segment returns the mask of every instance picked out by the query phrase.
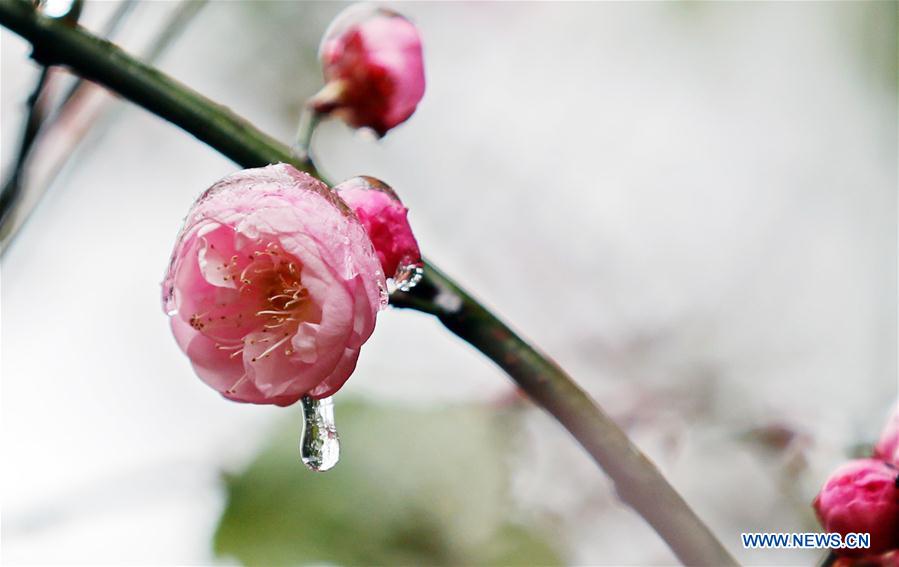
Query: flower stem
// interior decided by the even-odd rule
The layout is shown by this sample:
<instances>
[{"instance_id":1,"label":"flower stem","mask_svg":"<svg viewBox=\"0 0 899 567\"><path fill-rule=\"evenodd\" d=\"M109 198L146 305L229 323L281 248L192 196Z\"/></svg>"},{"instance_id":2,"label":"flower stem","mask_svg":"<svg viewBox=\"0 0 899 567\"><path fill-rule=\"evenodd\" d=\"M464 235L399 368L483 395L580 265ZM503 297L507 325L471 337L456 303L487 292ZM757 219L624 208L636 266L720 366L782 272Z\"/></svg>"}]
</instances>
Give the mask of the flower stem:
<instances>
[{"instance_id":1,"label":"flower stem","mask_svg":"<svg viewBox=\"0 0 899 567\"><path fill-rule=\"evenodd\" d=\"M537 403L562 423L611 478L620 497L636 511L659 533L682 563L693 565L735 565L733 558L664 477L590 397L561 368L522 339L435 266L426 263L424 280L409 293L396 293L392 299L394 306L416 309L436 316L448 329L492 359ZM311 161L293 156L289 148L214 102L79 28L69 28L36 14L29 3L23 0L0 0L0 23L28 40L34 46L33 57L44 65L64 65L184 129L245 168L280 162L290 163L314 175L318 174Z\"/></svg>"},{"instance_id":2,"label":"flower stem","mask_svg":"<svg viewBox=\"0 0 899 567\"><path fill-rule=\"evenodd\" d=\"M311 143L314 132L322 117L320 113L312 108L309 104L304 104L300 117L294 143L291 149L294 156L299 160L308 164L312 164L311 149Z\"/></svg>"}]
</instances>

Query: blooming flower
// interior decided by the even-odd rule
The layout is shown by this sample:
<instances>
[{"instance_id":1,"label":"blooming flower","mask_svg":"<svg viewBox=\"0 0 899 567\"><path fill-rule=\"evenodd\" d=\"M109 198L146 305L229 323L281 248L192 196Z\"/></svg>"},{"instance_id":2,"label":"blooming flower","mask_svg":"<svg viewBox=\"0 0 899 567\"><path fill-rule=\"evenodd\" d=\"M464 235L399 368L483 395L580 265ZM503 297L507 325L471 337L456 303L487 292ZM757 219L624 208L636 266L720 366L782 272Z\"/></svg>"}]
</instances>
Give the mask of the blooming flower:
<instances>
[{"instance_id":1,"label":"blooming flower","mask_svg":"<svg viewBox=\"0 0 899 567\"><path fill-rule=\"evenodd\" d=\"M320 49L320 54L326 86L309 103L319 113L335 113L354 128L369 127L381 136L410 117L424 94L425 83L421 41L418 31L411 22L398 14L384 9L374 9L366 5L356 5L342 12L334 21L325 34Z\"/></svg>"},{"instance_id":2,"label":"blooming flower","mask_svg":"<svg viewBox=\"0 0 899 567\"><path fill-rule=\"evenodd\" d=\"M837 549L836 553L849 556L876 555L899 547L899 478L899 470L891 465L875 459L861 459L848 462L836 470L827 481L813 502L816 513L825 531L832 533L870 533L871 545L869 549Z\"/></svg>"},{"instance_id":3,"label":"blooming flower","mask_svg":"<svg viewBox=\"0 0 899 567\"><path fill-rule=\"evenodd\" d=\"M337 185L334 189L345 203L353 210L368 233L386 275L392 276L404 268L421 263L421 256L419 248L407 218L408 209L404 206L392 188L381 181L371 177L362 176L352 178Z\"/></svg>"},{"instance_id":4,"label":"blooming flower","mask_svg":"<svg viewBox=\"0 0 899 567\"><path fill-rule=\"evenodd\" d=\"M329 396L339 389L354 370L359 351L374 329L377 312L386 305L384 276L367 233L348 207L319 181L285 164L236 172L213 185L194 204L179 235L164 284L164 302L175 338L201 379L229 399L242 402L290 405L306 394L318 398Z\"/></svg>"},{"instance_id":5,"label":"blooming flower","mask_svg":"<svg viewBox=\"0 0 899 567\"><path fill-rule=\"evenodd\" d=\"M899 468L899 405L894 405L892 413L875 447L874 454L875 457L891 463Z\"/></svg>"}]
</instances>

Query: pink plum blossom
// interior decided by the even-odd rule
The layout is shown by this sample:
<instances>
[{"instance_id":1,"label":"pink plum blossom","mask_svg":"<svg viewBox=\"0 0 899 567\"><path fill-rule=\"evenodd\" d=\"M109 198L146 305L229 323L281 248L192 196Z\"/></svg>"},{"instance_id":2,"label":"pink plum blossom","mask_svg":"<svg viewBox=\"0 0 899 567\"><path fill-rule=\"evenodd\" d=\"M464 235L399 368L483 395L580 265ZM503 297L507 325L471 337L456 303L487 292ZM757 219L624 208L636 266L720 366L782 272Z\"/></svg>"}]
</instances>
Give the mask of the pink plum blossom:
<instances>
[{"instance_id":1,"label":"pink plum blossom","mask_svg":"<svg viewBox=\"0 0 899 567\"><path fill-rule=\"evenodd\" d=\"M894 404L892 413L885 426L875 447L874 454L875 457L891 463L899 468L899 405Z\"/></svg>"},{"instance_id":2,"label":"pink plum blossom","mask_svg":"<svg viewBox=\"0 0 899 567\"><path fill-rule=\"evenodd\" d=\"M319 113L333 113L355 128L371 128L380 136L409 118L415 110L425 91L425 81L421 41L418 30L410 21L395 12L357 4L347 9L336 18L324 36L320 49L320 54L326 86L309 103Z\"/></svg>"},{"instance_id":3,"label":"pink plum blossom","mask_svg":"<svg viewBox=\"0 0 899 567\"><path fill-rule=\"evenodd\" d=\"M321 182L285 163L233 173L212 186L195 202L178 237L164 284L164 302L178 346L186 353L199 377L227 398L242 402L288 406L305 395L320 399L336 392L353 372L362 345L372 333L378 311L386 306L385 279L366 230L347 206Z\"/></svg>"},{"instance_id":4,"label":"pink plum blossom","mask_svg":"<svg viewBox=\"0 0 899 567\"><path fill-rule=\"evenodd\" d=\"M869 549L836 549L837 554L856 557L881 554L899 547L899 472L896 467L876 459L861 459L848 462L836 470L829 478L813 502L814 509L825 531L831 533L870 533L871 545Z\"/></svg>"},{"instance_id":5,"label":"pink plum blossom","mask_svg":"<svg viewBox=\"0 0 899 567\"><path fill-rule=\"evenodd\" d=\"M397 273L399 267L420 263L421 253L407 218L408 209L403 205L396 194L388 185L377 179L365 176L348 179L334 187L343 201L354 211L371 239L385 274L390 277Z\"/></svg>"}]
</instances>

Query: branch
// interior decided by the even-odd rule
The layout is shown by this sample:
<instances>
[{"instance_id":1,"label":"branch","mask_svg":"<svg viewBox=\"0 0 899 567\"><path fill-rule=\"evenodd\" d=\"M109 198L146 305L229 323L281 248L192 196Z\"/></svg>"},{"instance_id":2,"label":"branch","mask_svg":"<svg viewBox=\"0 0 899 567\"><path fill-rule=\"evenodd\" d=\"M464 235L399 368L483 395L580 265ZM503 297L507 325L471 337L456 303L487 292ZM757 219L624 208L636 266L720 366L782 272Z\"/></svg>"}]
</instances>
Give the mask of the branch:
<instances>
[{"instance_id":1,"label":"branch","mask_svg":"<svg viewBox=\"0 0 899 567\"><path fill-rule=\"evenodd\" d=\"M735 565L735 561L657 469L599 407L561 368L526 342L433 265L426 264L424 280L409 293L395 293L392 301L395 306L415 309L434 315L451 331L492 359L536 402L562 423L614 482L618 495L652 525L682 562L692 565ZM34 47L33 58L44 64L67 65L80 75L103 85L189 132L244 167L255 167L277 162L288 162L316 176L313 164L292 156L288 147L260 131L226 109L124 53L120 49L89 34L82 29L68 29L37 14L23 0L0 0L0 23L28 40Z\"/></svg>"},{"instance_id":2,"label":"branch","mask_svg":"<svg viewBox=\"0 0 899 567\"><path fill-rule=\"evenodd\" d=\"M0 6L0 23L28 40L33 46L32 58L44 65L57 64L67 66L83 77L106 87L147 110L173 123L244 167L258 167L274 162L290 163L314 175L318 174L309 164L292 161L289 149L275 139L260 131L225 107L212 101L162 73L130 56L111 43L94 36L82 28L70 28L35 12L30 3L24 0L3 0Z\"/></svg>"},{"instance_id":3,"label":"branch","mask_svg":"<svg viewBox=\"0 0 899 567\"><path fill-rule=\"evenodd\" d=\"M15 203L7 223L0 221L0 257L8 252L20 229L24 226L63 166L72 158L79 144L87 134L96 128L108 106L115 98L107 89L78 77L71 85L56 109L49 113L49 118L41 127L39 138L27 150L26 155L20 155L20 161L11 178L11 182L21 182L22 199ZM156 38L139 59L151 64L182 31L206 0L181 0L161 29L156 32ZM138 4L138 0L121 0L98 33L102 38L109 39L116 35ZM55 73L68 74L58 67L51 67L55 79ZM0 215L7 216L5 211Z\"/></svg>"}]
</instances>

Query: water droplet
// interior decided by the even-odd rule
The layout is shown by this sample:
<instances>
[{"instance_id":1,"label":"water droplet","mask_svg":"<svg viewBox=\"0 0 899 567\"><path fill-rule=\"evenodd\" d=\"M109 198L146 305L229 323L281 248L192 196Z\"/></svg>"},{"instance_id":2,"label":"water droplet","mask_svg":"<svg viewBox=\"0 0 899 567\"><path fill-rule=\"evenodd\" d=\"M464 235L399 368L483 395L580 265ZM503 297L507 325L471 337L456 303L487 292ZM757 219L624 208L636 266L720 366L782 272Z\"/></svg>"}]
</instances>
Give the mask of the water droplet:
<instances>
[{"instance_id":1,"label":"water droplet","mask_svg":"<svg viewBox=\"0 0 899 567\"><path fill-rule=\"evenodd\" d=\"M166 313L169 317L177 315L178 311L174 296L174 285L171 283L173 278L167 277L166 281L163 284L164 289L163 298L163 306Z\"/></svg>"},{"instance_id":2,"label":"water droplet","mask_svg":"<svg viewBox=\"0 0 899 567\"><path fill-rule=\"evenodd\" d=\"M41 0L36 7L45 15L52 18L60 18L65 16L72 11L74 2L73 0Z\"/></svg>"},{"instance_id":3,"label":"water droplet","mask_svg":"<svg viewBox=\"0 0 899 567\"><path fill-rule=\"evenodd\" d=\"M423 261L409 258L405 258L400 263L394 276L394 284L397 290L407 292L416 286L421 280L424 274Z\"/></svg>"},{"instance_id":4,"label":"water droplet","mask_svg":"<svg viewBox=\"0 0 899 567\"><path fill-rule=\"evenodd\" d=\"M377 284L379 296L379 310L385 310L389 304L389 291L383 280L379 278Z\"/></svg>"},{"instance_id":5,"label":"water droplet","mask_svg":"<svg viewBox=\"0 0 899 567\"><path fill-rule=\"evenodd\" d=\"M301 401L304 417L304 425L300 443L301 459L310 470L317 472L327 471L336 465L339 459L339 439L334 418L333 402L331 397L317 400L305 395Z\"/></svg>"}]
</instances>

